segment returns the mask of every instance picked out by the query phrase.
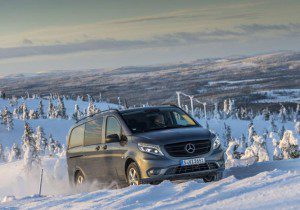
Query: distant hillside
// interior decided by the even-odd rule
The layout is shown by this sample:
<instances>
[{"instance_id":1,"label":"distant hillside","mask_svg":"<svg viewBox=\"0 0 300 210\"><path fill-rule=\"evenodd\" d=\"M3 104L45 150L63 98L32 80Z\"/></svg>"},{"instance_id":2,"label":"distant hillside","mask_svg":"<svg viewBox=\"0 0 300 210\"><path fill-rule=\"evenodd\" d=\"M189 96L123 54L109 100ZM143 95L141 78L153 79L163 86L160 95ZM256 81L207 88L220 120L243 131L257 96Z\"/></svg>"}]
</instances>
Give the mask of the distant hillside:
<instances>
[{"instance_id":1,"label":"distant hillside","mask_svg":"<svg viewBox=\"0 0 300 210\"><path fill-rule=\"evenodd\" d=\"M117 97L126 98L130 105L143 103L160 104L166 102L176 102L176 96L175 91L182 91L188 94L193 95L201 101L210 102L220 101L227 97L235 98L238 104L282 102L300 102L300 52L282 52L270 54L247 57L232 57L220 59L209 59L197 60L189 63L168 65L139 67L123 67L109 71L99 70L74 71L62 72L48 73L26 76L5 77L0 79L0 87L6 92L8 96L13 95L19 96L24 95L26 91L43 95L47 95L51 92L70 95L80 95L89 94L97 98L99 94L113 102L117 102Z\"/></svg>"}]
</instances>

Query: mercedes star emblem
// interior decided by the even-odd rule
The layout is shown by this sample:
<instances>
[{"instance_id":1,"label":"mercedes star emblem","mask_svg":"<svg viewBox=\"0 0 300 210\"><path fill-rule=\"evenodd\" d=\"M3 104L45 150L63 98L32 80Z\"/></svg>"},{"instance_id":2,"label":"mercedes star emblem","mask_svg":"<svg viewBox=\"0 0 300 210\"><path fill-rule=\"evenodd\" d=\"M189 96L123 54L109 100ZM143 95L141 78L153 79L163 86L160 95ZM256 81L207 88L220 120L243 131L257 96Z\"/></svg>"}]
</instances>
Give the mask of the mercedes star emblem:
<instances>
[{"instance_id":1,"label":"mercedes star emblem","mask_svg":"<svg viewBox=\"0 0 300 210\"><path fill-rule=\"evenodd\" d=\"M185 150L189 153L194 153L196 148L195 149L195 145L190 143L188 143L187 145L186 143Z\"/></svg>"}]
</instances>

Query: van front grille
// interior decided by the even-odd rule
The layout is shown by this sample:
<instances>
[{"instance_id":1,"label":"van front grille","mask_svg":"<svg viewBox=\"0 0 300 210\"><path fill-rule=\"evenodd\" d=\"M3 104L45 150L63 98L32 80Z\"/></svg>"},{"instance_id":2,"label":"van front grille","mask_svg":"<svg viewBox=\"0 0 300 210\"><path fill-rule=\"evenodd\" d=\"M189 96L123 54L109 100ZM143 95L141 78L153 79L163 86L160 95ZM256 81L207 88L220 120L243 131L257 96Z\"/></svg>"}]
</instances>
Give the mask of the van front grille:
<instances>
[{"instance_id":1,"label":"van front grille","mask_svg":"<svg viewBox=\"0 0 300 210\"><path fill-rule=\"evenodd\" d=\"M209 140L197 140L199 141L194 141L177 143L165 145L164 147L167 152L170 156L177 157L190 157L197 156L208 153L210 151L211 147L211 141ZM194 152L188 152L187 150L187 146L188 144L194 146Z\"/></svg>"},{"instance_id":2,"label":"van front grille","mask_svg":"<svg viewBox=\"0 0 300 210\"><path fill-rule=\"evenodd\" d=\"M179 166L171 168L170 168L166 171L165 175L170 175L179 174L190 173L194 172L210 170L217 169L218 167L218 165L214 163L205 163L203 164L194 165L186 166Z\"/></svg>"}]
</instances>

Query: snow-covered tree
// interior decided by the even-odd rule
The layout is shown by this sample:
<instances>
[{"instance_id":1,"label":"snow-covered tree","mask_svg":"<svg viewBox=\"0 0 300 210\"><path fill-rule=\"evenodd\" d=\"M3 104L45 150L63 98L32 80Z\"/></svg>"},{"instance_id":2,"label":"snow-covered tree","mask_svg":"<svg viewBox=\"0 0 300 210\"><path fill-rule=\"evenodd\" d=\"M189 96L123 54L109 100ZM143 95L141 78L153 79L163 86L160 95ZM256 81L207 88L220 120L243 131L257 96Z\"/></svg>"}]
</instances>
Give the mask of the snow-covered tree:
<instances>
[{"instance_id":1,"label":"snow-covered tree","mask_svg":"<svg viewBox=\"0 0 300 210\"><path fill-rule=\"evenodd\" d=\"M89 102L89 103L87 111L87 116L93 115L95 112L95 108L93 99L91 98Z\"/></svg>"},{"instance_id":2,"label":"snow-covered tree","mask_svg":"<svg viewBox=\"0 0 300 210\"><path fill-rule=\"evenodd\" d=\"M44 118L45 117L44 114L45 116L44 112L44 108L42 98L39 102L37 114L38 116L38 118Z\"/></svg>"},{"instance_id":3,"label":"snow-covered tree","mask_svg":"<svg viewBox=\"0 0 300 210\"><path fill-rule=\"evenodd\" d=\"M15 143L14 143L11 149L8 160L10 162L21 159L21 151L17 144Z\"/></svg>"},{"instance_id":4,"label":"snow-covered tree","mask_svg":"<svg viewBox=\"0 0 300 210\"><path fill-rule=\"evenodd\" d=\"M37 113L34 109L30 109L29 112L29 119L37 119L38 118L38 114Z\"/></svg>"},{"instance_id":5,"label":"snow-covered tree","mask_svg":"<svg viewBox=\"0 0 300 210\"><path fill-rule=\"evenodd\" d=\"M282 123L285 123L287 119L287 110L286 109L282 104L279 112L279 116L281 120Z\"/></svg>"},{"instance_id":6,"label":"snow-covered tree","mask_svg":"<svg viewBox=\"0 0 300 210\"><path fill-rule=\"evenodd\" d=\"M283 124L280 130L279 135L280 139L282 139L284 134L286 130L284 125Z\"/></svg>"},{"instance_id":7,"label":"snow-covered tree","mask_svg":"<svg viewBox=\"0 0 300 210\"><path fill-rule=\"evenodd\" d=\"M253 136L257 134L256 133L254 129L254 125L253 122L250 122L249 126L248 124L248 137L247 146L248 146L252 145L253 141L254 141Z\"/></svg>"},{"instance_id":8,"label":"snow-covered tree","mask_svg":"<svg viewBox=\"0 0 300 210\"><path fill-rule=\"evenodd\" d=\"M19 119L19 110L16 108L14 108L13 112L13 116L15 119Z\"/></svg>"},{"instance_id":9,"label":"snow-covered tree","mask_svg":"<svg viewBox=\"0 0 300 210\"><path fill-rule=\"evenodd\" d=\"M270 128L271 132L278 132L278 129L275 123L274 117L273 114L270 118Z\"/></svg>"},{"instance_id":10,"label":"snow-covered tree","mask_svg":"<svg viewBox=\"0 0 300 210\"><path fill-rule=\"evenodd\" d=\"M246 147L246 138L244 134L243 133L240 140L239 141L237 150L236 148L236 152L237 152L239 157L243 155L245 153Z\"/></svg>"},{"instance_id":11,"label":"snow-covered tree","mask_svg":"<svg viewBox=\"0 0 300 210\"><path fill-rule=\"evenodd\" d=\"M230 125L227 125L225 122L224 124L225 131L224 136L226 141L226 145L229 145L229 142L232 140L231 129Z\"/></svg>"},{"instance_id":12,"label":"snow-covered tree","mask_svg":"<svg viewBox=\"0 0 300 210\"><path fill-rule=\"evenodd\" d=\"M300 105L298 102L296 109L294 119L295 122L300 122Z\"/></svg>"},{"instance_id":13,"label":"snow-covered tree","mask_svg":"<svg viewBox=\"0 0 300 210\"><path fill-rule=\"evenodd\" d=\"M300 121L295 123L295 128L296 134L300 135Z\"/></svg>"},{"instance_id":14,"label":"snow-covered tree","mask_svg":"<svg viewBox=\"0 0 300 210\"><path fill-rule=\"evenodd\" d=\"M35 140L36 147L37 149L40 153L41 154L45 154L46 149L48 144L47 139L45 136L45 134L43 128L40 126L39 125L36 129Z\"/></svg>"},{"instance_id":15,"label":"snow-covered tree","mask_svg":"<svg viewBox=\"0 0 300 210\"><path fill-rule=\"evenodd\" d=\"M66 110L63 98L64 97L60 96L58 98L58 103L57 112L58 112L57 114L60 118L65 119L67 119L68 115L67 117Z\"/></svg>"},{"instance_id":16,"label":"snow-covered tree","mask_svg":"<svg viewBox=\"0 0 300 210\"><path fill-rule=\"evenodd\" d=\"M234 118L236 118L236 109L235 100L233 99L229 99L228 102L228 109L229 115L233 117Z\"/></svg>"},{"instance_id":17,"label":"snow-covered tree","mask_svg":"<svg viewBox=\"0 0 300 210\"><path fill-rule=\"evenodd\" d=\"M269 137L272 141L273 147L274 148L273 153L273 160L281 160L283 158L281 149L279 147L280 140L278 134L274 132L270 132Z\"/></svg>"},{"instance_id":18,"label":"snow-covered tree","mask_svg":"<svg viewBox=\"0 0 300 210\"><path fill-rule=\"evenodd\" d=\"M220 114L218 106L218 103L215 103L214 106L214 110L213 114L215 119L220 119Z\"/></svg>"},{"instance_id":19,"label":"snow-covered tree","mask_svg":"<svg viewBox=\"0 0 300 210\"><path fill-rule=\"evenodd\" d=\"M3 111L2 109L1 117L2 115L2 122L6 127L8 131L12 130L14 127L13 119L12 114L8 109L6 106Z\"/></svg>"},{"instance_id":20,"label":"snow-covered tree","mask_svg":"<svg viewBox=\"0 0 300 210\"><path fill-rule=\"evenodd\" d=\"M49 142L48 147L49 153L50 155L54 155L56 150L56 143L52 136L52 134L49 134L49 139L48 137Z\"/></svg>"},{"instance_id":21,"label":"snow-covered tree","mask_svg":"<svg viewBox=\"0 0 300 210\"><path fill-rule=\"evenodd\" d=\"M224 117L227 118L229 113L229 103L228 99L225 99L223 103L223 109Z\"/></svg>"},{"instance_id":22,"label":"snow-covered tree","mask_svg":"<svg viewBox=\"0 0 300 210\"><path fill-rule=\"evenodd\" d=\"M48 118L52 119L55 118L56 112L55 108L52 101L52 97L49 98L48 111Z\"/></svg>"},{"instance_id":23,"label":"snow-covered tree","mask_svg":"<svg viewBox=\"0 0 300 210\"><path fill-rule=\"evenodd\" d=\"M3 146L0 142L0 163L3 162L5 162L5 158Z\"/></svg>"},{"instance_id":24,"label":"snow-covered tree","mask_svg":"<svg viewBox=\"0 0 300 210\"><path fill-rule=\"evenodd\" d=\"M25 103L23 103L22 106L22 118L23 120L27 120L28 118L28 112L27 107Z\"/></svg>"},{"instance_id":25,"label":"snow-covered tree","mask_svg":"<svg viewBox=\"0 0 300 210\"><path fill-rule=\"evenodd\" d=\"M262 114L265 121L268 121L270 118L270 112L268 108L266 108L262 110Z\"/></svg>"},{"instance_id":26,"label":"snow-covered tree","mask_svg":"<svg viewBox=\"0 0 300 210\"><path fill-rule=\"evenodd\" d=\"M31 169L33 165L40 165L40 159L38 153L33 135L33 132L28 123L26 121L24 128L24 133L22 137L22 148L24 152L24 164L26 169L29 170Z\"/></svg>"},{"instance_id":27,"label":"snow-covered tree","mask_svg":"<svg viewBox=\"0 0 300 210\"><path fill-rule=\"evenodd\" d=\"M73 118L76 122L77 121L81 118L82 114L80 111L79 106L76 104L75 103L74 112L72 116L72 120Z\"/></svg>"},{"instance_id":28,"label":"snow-covered tree","mask_svg":"<svg viewBox=\"0 0 300 210\"><path fill-rule=\"evenodd\" d=\"M287 159L299 157L300 153L299 149L299 145L298 141L293 135L292 131L288 130L286 131L285 131L282 139L281 140L279 144L279 146L281 149L282 150L284 159Z\"/></svg>"},{"instance_id":29,"label":"snow-covered tree","mask_svg":"<svg viewBox=\"0 0 300 210\"><path fill-rule=\"evenodd\" d=\"M245 159L253 157L257 160L257 162L269 161L269 156L267 150L266 151L265 141L263 137L256 135L254 135L253 138L253 143L251 146L246 148L245 155L241 158L244 159Z\"/></svg>"}]
</instances>

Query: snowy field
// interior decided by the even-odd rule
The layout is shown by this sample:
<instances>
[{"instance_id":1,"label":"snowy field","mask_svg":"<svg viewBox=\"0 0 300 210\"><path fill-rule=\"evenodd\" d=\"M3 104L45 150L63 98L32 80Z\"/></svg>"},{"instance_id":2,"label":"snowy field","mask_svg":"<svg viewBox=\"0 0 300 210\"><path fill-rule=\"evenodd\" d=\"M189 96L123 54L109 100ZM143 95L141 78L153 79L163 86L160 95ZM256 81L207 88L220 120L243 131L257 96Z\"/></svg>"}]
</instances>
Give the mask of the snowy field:
<instances>
[{"instance_id":1,"label":"snowy field","mask_svg":"<svg viewBox=\"0 0 300 210\"><path fill-rule=\"evenodd\" d=\"M136 186L120 189L104 189L81 193L76 193L68 186L64 176L61 177L53 171L53 165L56 165L56 161L50 160L45 160L44 164L48 166L45 173L45 184L42 197L34 195L38 192L38 178L34 179L27 183L25 178L21 175L22 166L21 162L17 162L6 164L0 166L1 179L0 184L0 197L3 201L0 204L1 209L91 209L183 209L293 209L299 209L300 201L300 159L286 160L274 162L264 162L241 168L233 168L226 170L226 178L220 181L213 183L205 183L200 180L196 180L178 183L174 183L166 181L157 186L146 185ZM5 197L5 195L15 195L15 198L9 197Z\"/></svg>"},{"instance_id":2,"label":"snowy field","mask_svg":"<svg viewBox=\"0 0 300 210\"><path fill-rule=\"evenodd\" d=\"M67 175L67 167L63 148L53 152L48 151L45 155L41 155L41 164L39 169L32 168L30 172L26 169L22 154L19 160L0 159L0 209L97 209L101 208L112 209L236 209L299 209L300 201L300 158L292 159L281 155L280 159L290 159L264 162L266 157L275 155L275 151L288 151L280 144L288 142L288 147L299 148L300 132L298 120L300 116L299 107L295 110L282 107L279 112L271 113L267 110L254 115L251 110L245 111L234 108L233 100L228 105L224 105L224 110L211 110L207 112L202 109L195 109L195 119L202 125L218 135L226 152L228 162L234 162L226 167L224 180L212 183L205 183L201 180L194 180L183 182L171 182L167 181L155 186L150 185L134 186L120 189L116 183L104 188L99 188L99 183L93 183L83 189L75 189L70 186ZM91 103L79 99L75 100L63 100L67 117L63 118L59 116L53 117L49 115L49 99L42 99L45 115L36 119L23 119L24 110L20 109L17 116L13 115L13 128L8 130L6 125L0 125L0 144L5 148L4 155L8 157L12 144L17 143L22 148L25 121L28 122L34 133L39 125L44 129L46 139L51 133L55 140L64 145L69 128L76 121L71 117L78 111L74 110L75 104L79 106L80 112L85 113L90 109ZM29 99L19 99L13 105L7 100L0 99L0 107L2 111L2 122L5 106L12 114L16 108L25 103L28 110L38 110L40 99L27 98ZM236 152L246 154L246 147L241 148L243 138L249 144L247 148L251 150L250 159L254 161L241 164L244 160L236 157ZM94 106L101 110L118 107L118 105L95 101ZM250 142L251 136L249 127L250 123L256 134L263 142ZM44 170L42 196L38 196L41 167ZM238 149L227 149L229 139L239 145ZM56 99L52 102L57 113L61 106ZM285 130L292 134L292 140L282 136ZM277 137L276 141L268 134L275 133ZM264 160L260 160L262 152L266 150ZM31 137L37 142L35 133ZM239 164L240 167L231 167ZM245 115L243 120L240 115ZM203 116L207 114L207 119ZM270 119L265 119L266 115Z\"/></svg>"}]
</instances>

